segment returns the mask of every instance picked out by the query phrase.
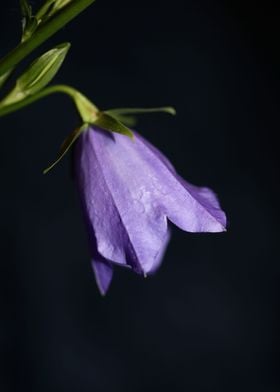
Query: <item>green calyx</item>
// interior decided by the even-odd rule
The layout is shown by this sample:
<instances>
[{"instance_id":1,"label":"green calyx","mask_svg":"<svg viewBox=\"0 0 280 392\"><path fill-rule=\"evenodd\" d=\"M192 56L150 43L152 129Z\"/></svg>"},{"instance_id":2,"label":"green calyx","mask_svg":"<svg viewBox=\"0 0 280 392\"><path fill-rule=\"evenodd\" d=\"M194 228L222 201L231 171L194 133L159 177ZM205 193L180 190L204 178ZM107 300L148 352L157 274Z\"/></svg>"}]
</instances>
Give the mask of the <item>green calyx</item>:
<instances>
[{"instance_id":1,"label":"green calyx","mask_svg":"<svg viewBox=\"0 0 280 392\"><path fill-rule=\"evenodd\" d=\"M133 140L133 132L128 127L131 122L135 123L134 117L129 116L133 114L162 112L174 115L176 112L174 108L170 107L152 108L136 108L116 109L112 109L101 112L84 96L78 92L73 93L76 98L75 103L78 110L83 121L83 125L79 128L75 129L64 141L59 151L57 159L48 167L42 172L45 174L49 172L66 154L70 149L81 134L83 132L88 130L91 124L96 126L102 129L110 132L117 133L127 136Z\"/></svg>"},{"instance_id":2,"label":"green calyx","mask_svg":"<svg viewBox=\"0 0 280 392\"><path fill-rule=\"evenodd\" d=\"M122 134L127 136L133 139L133 132L129 129L123 124L114 118L107 114L98 110L88 99L79 92L75 92L75 103L78 110L81 118L83 122L82 126L74 130L64 141L61 146L57 157L55 161L43 171L44 174L48 173L52 168L57 165L70 149L81 134L82 132L87 131L90 125L94 125L108 131Z\"/></svg>"},{"instance_id":3,"label":"green calyx","mask_svg":"<svg viewBox=\"0 0 280 392\"><path fill-rule=\"evenodd\" d=\"M104 111L100 111L87 97L77 90L72 87L65 85L56 85L48 86L60 68L65 58L70 47L70 43L63 43L46 52L35 60L17 79L14 87L0 103L0 117L16 111L41 99L55 93L62 93L68 95L74 103L81 120L82 126L74 130L66 139L63 143L59 151L57 159L43 172L46 173L52 169L64 156L70 149L82 132L88 129L91 124L104 130L115 133L119 133L133 139L133 133L130 128L134 126L136 122L135 115L140 114L162 112L174 115L176 110L171 107L149 108L135 108L111 109ZM0 77L0 83L4 84L6 80L10 75L10 71L8 71Z\"/></svg>"}]
</instances>

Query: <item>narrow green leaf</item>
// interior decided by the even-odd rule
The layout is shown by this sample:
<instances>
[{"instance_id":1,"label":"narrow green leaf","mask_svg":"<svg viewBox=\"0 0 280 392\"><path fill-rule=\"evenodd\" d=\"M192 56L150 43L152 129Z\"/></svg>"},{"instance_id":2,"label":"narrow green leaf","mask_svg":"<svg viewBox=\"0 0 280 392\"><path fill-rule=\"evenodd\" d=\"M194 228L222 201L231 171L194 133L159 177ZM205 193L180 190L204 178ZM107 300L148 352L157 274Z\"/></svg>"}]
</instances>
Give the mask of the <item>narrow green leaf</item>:
<instances>
[{"instance_id":1,"label":"narrow green leaf","mask_svg":"<svg viewBox=\"0 0 280 392\"><path fill-rule=\"evenodd\" d=\"M3 105L12 104L21 100L27 97L36 93L46 86L54 77L58 71L61 66L70 47L70 43L64 43L50 50L35 60L28 68L18 79L14 88L2 102Z\"/></svg>"},{"instance_id":2,"label":"narrow green leaf","mask_svg":"<svg viewBox=\"0 0 280 392\"><path fill-rule=\"evenodd\" d=\"M115 118L108 114L109 113L102 112L98 117L96 121L93 123L103 129L113 132L122 134L127 136L133 139L133 132L123 124Z\"/></svg>"},{"instance_id":3,"label":"narrow green leaf","mask_svg":"<svg viewBox=\"0 0 280 392\"><path fill-rule=\"evenodd\" d=\"M56 164L60 162L60 160L64 157L71 147L81 134L83 132L88 129L88 124L85 124L81 127L76 129L66 138L62 144L59 152L58 157L52 164L43 171L43 175L49 172Z\"/></svg>"},{"instance_id":4,"label":"narrow green leaf","mask_svg":"<svg viewBox=\"0 0 280 392\"><path fill-rule=\"evenodd\" d=\"M105 111L105 113L112 115L118 115L137 114L144 114L160 112L167 113L172 115L176 115L176 111L175 108L171 107L161 107L157 108L124 108L110 109Z\"/></svg>"}]
</instances>

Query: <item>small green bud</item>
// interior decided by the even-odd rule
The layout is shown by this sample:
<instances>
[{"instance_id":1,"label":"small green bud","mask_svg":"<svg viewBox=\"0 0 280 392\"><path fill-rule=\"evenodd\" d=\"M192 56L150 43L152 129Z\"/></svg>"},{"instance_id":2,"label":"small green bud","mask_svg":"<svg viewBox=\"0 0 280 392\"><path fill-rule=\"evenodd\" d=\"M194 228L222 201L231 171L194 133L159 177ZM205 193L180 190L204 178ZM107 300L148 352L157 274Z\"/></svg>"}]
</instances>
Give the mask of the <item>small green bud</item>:
<instances>
[{"instance_id":1,"label":"small green bud","mask_svg":"<svg viewBox=\"0 0 280 392\"><path fill-rule=\"evenodd\" d=\"M54 77L58 71L62 64L70 47L70 43L64 43L50 50L35 60L21 76L17 79L15 87L1 103L6 105L15 103L43 89Z\"/></svg>"},{"instance_id":2,"label":"small green bud","mask_svg":"<svg viewBox=\"0 0 280 392\"><path fill-rule=\"evenodd\" d=\"M73 0L56 0L53 8L53 11L56 12L72 1Z\"/></svg>"},{"instance_id":3,"label":"small green bud","mask_svg":"<svg viewBox=\"0 0 280 392\"><path fill-rule=\"evenodd\" d=\"M32 8L29 4L27 0L20 0L20 3L22 15L22 31L23 29L22 36L22 42L23 42L30 38L36 29L39 23L36 17L32 15Z\"/></svg>"},{"instance_id":4,"label":"small green bud","mask_svg":"<svg viewBox=\"0 0 280 392\"><path fill-rule=\"evenodd\" d=\"M74 0L47 0L37 13L36 16L40 22L44 22L55 14L68 4Z\"/></svg>"},{"instance_id":5,"label":"small green bud","mask_svg":"<svg viewBox=\"0 0 280 392\"><path fill-rule=\"evenodd\" d=\"M29 19L32 15L32 8L29 4L27 0L20 0L20 5L23 18Z\"/></svg>"}]
</instances>

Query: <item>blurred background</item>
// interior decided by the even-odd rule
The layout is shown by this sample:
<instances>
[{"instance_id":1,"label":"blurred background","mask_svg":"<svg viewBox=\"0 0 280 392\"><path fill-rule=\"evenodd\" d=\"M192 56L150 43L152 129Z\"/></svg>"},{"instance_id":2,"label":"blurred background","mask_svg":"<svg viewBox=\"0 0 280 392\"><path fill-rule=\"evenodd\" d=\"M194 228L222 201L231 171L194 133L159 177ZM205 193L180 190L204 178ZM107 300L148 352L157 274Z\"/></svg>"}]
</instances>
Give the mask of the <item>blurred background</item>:
<instances>
[{"instance_id":1,"label":"blurred background","mask_svg":"<svg viewBox=\"0 0 280 392\"><path fill-rule=\"evenodd\" d=\"M167 155L184 178L197 185L207 185L216 191L229 220L229 231L224 234L192 234L173 229L173 236L161 268L155 276L145 279L124 270L117 269L108 295L104 299L99 295L90 265L86 234L77 194L71 176L69 155L47 176L41 172L54 158L62 141L79 123L72 102L65 96L52 96L14 114L0 119L1 138L0 169L0 245L1 249L0 278L0 392L28 391L93 392L140 392L173 391L206 392L235 391L274 392L280 390L279 363L279 282L280 278L279 237L279 142L279 14L271 0L258 5L254 1L190 0L169 2L116 0L99 0L34 53L25 64L56 44L69 40L73 46L55 81L72 85L88 95L100 108L174 105L179 113L175 118L162 114L141 117L138 130ZM21 27L18 0L1 3L0 18L1 56L13 48L19 40ZM33 0L34 8L42 2Z\"/></svg>"}]
</instances>

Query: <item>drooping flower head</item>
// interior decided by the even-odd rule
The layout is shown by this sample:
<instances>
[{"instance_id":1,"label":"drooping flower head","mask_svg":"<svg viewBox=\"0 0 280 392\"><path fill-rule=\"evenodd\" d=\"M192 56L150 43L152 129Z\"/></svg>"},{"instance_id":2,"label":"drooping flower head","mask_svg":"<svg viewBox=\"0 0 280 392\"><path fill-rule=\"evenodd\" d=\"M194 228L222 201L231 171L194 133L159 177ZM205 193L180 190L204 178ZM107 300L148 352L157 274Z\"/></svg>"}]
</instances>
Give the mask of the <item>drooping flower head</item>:
<instances>
[{"instance_id":1,"label":"drooping flower head","mask_svg":"<svg viewBox=\"0 0 280 392\"><path fill-rule=\"evenodd\" d=\"M188 232L218 232L225 231L226 223L226 216L220 207L216 196L210 189L197 187L188 183L180 177L166 157L146 140L135 132L133 139L121 134L105 131L98 127L94 126L81 133L75 147L75 176L81 198L89 236L92 265L100 292L104 295L108 289L112 279L114 266L118 265L130 268L137 273L147 275L155 271L160 264L166 247L170 237L168 221Z\"/></svg>"},{"instance_id":2,"label":"drooping flower head","mask_svg":"<svg viewBox=\"0 0 280 392\"><path fill-rule=\"evenodd\" d=\"M170 107L144 109L140 108L113 109L102 112L84 95L72 87L63 84L48 86L60 68L70 47L70 43L64 43L46 52L34 60L17 79L14 86L0 102L0 116L6 115L49 95L58 92L67 94L73 101L82 121L82 125L69 135L62 144L58 159L43 172L46 173L58 163L76 141L75 168L77 182L83 205L90 240L92 263L100 291L104 294L110 285L114 265L128 267L140 274L147 275L156 270L160 263L169 239L168 220L184 230L192 232L217 232L225 230L226 220L225 215L220 208L216 197L211 190L190 185L181 178L167 159L154 147L137 134L131 140L132 132L126 126L132 119L131 114L160 111L175 114L175 110ZM18 63L26 57L29 53L91 4L94 0L75 1L71 0L47 0L34 15L28 0L21 0L23 28L21 42L18 46L0 61L0 88L6 82Z\"/></svg>"}]
</instances>

